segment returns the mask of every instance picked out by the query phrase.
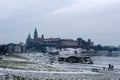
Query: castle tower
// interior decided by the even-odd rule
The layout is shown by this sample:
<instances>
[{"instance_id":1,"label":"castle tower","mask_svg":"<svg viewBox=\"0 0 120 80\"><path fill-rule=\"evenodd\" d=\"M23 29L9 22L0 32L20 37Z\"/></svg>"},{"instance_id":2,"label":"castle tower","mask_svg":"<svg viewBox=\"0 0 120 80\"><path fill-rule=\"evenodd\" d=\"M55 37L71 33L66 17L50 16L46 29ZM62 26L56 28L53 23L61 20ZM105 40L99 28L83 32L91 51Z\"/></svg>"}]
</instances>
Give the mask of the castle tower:
<instances>
[{"instance_id":1,"label":"castle tower","mask_svg":"<svg viewBox=\"0 0 120 80\"><path fill-rule=\"evenodd\" d=\"M36 28L35 27L34 35L34 39L38 38L38 33Z\"/></svg>"},{"instance_id":2,"label":"castle tower","mask_svg":"<svg viewBox=\"0 0 120 80\"><path fill-rule=\"evenodd\" d=\"M31 36L29 32L28 39L31 39Z\"/></svg>"},{"instance_id":3,"label":"castle tower","mask_svg":"<svg viewBox=\"0 0 120 80\"><path fill-rule=\"evenodd\" d=\"M27 39L26 40L26 44L30 43L31 39L31 36L29 32Z\"/></svg>"},{"instance_id":4,"label":"castle tower","mask_svg":"<svg viewBox=\"0 0 120 80\"><path fill-rule=\"evenodd\" d=\"M42 35L41 38L44 39L44 35Z\"/></svg>"}]
</instances>

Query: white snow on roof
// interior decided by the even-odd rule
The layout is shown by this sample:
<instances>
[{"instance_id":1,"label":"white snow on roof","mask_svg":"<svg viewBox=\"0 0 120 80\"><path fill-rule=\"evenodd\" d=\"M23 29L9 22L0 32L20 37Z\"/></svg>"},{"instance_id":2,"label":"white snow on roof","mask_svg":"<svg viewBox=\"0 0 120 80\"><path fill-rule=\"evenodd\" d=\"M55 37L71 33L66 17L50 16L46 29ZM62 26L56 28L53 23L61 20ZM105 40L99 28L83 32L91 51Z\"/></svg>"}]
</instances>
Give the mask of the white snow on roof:
<instances>
[{"instance_id":1,"label":"white snow on roof","mask_svg":"<svg viewBox=\"0 0 120 80\"><path fill-rule=\"evenodd\" d=\"M81 50L81 48L74 49L72 48L65 48L60 51L60 55L58 56L63 57L76 56L80 56ZM75 54L75 52L76 52L76 53Z\"/></svg>"}]
</instances>

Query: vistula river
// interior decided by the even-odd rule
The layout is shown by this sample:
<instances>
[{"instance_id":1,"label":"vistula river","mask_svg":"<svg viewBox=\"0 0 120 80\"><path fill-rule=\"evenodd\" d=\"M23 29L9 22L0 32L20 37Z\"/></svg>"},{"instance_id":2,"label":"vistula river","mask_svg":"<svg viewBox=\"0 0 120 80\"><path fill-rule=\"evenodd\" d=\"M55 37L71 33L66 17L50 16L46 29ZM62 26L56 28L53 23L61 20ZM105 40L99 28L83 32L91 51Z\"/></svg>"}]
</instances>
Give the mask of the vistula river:
<instances>
[{"instance_id":1,"label":"vistula river","mask_svg":"<svg viewBox=\"0 0 120 80\"><path fill-rule=\"evenodd\" d=\"M98 52L98 55L96 56L91 56L91 58L94 64L92 65L100 67L106 67L107 68L109 64L113 65L114 67L115 68L120 69L120 52L116 51L118 52L112 52L111 54L108 52L104 51L102 52Z\"/></svg>"}]
</instances>

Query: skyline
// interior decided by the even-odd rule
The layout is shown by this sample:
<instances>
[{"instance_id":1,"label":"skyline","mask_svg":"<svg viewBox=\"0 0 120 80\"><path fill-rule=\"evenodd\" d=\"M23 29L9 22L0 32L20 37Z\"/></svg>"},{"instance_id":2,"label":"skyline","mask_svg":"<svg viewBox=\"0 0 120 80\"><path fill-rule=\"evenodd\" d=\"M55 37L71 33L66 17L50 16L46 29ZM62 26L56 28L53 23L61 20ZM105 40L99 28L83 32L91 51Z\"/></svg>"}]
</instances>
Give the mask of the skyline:
<instances>
[{"instance_id":1,"label":"skyline","mask_svg":"<svg viewBox=\"0 0 120 80\"><path fill-rule=\"evenodd\" d=\"M118 0L70 0L65 0L67 1L62 0L58 1L59 0L51 0L53 1L45 0L30 0L32 1L26 0L27 1L21 0L10 0L8 1L4 0L0 0L0 43L9 43L14 42L12 43L24 42L25 44L25 41L29 33L30 33L32 37L34 29L37 28L40 37L43 33L46 37L50 38L51 37L70 38L74 39L78 38L82 38L86 40L90 38L95 44L109 45L113 45L118 46L120 43L120 37L119 39L120 31L119 33L120 26L120 22L119 24L120 18L120 1Z\"/></svg>"}]
</instances>

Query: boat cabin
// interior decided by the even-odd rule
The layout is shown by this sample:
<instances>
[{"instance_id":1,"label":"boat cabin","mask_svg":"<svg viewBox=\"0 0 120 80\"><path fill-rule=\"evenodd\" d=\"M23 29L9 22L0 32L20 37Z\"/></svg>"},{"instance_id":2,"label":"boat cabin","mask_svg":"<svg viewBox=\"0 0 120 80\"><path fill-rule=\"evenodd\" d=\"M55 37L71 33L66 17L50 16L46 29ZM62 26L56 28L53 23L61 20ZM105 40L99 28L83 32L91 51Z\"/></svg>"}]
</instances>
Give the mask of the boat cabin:
<instances>
[{"instance_id":1,"label":"boat cabin","mask_svg":"<svg viewBox=\"0 0 120 80\"><path fill-rule=\"evenodd\" d=\"M58 61L63 62L76 63L91 64L93 64L92 59L91 61L90 57L83 56L79 57L74 56L70 56L68 57L58 57Z\"/></svg>"}]
</instances>

